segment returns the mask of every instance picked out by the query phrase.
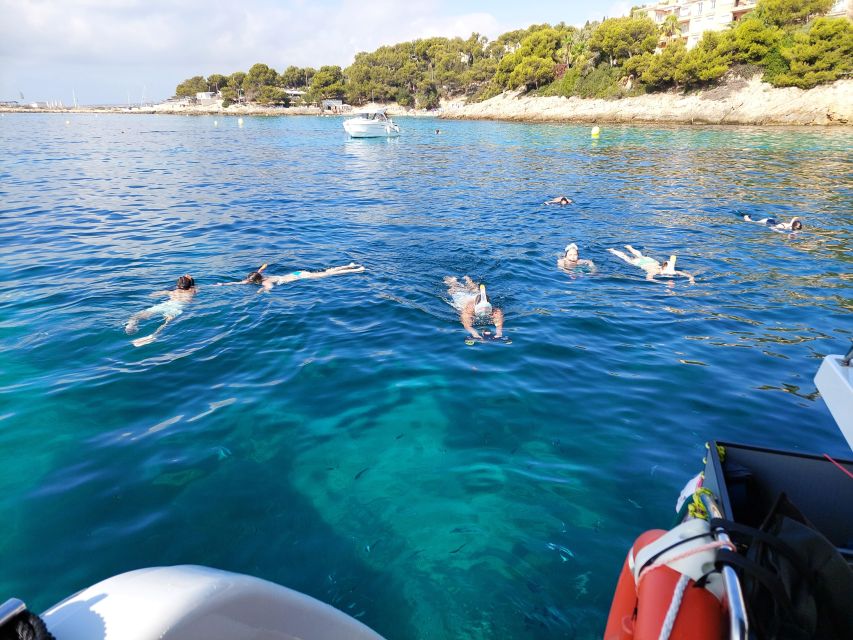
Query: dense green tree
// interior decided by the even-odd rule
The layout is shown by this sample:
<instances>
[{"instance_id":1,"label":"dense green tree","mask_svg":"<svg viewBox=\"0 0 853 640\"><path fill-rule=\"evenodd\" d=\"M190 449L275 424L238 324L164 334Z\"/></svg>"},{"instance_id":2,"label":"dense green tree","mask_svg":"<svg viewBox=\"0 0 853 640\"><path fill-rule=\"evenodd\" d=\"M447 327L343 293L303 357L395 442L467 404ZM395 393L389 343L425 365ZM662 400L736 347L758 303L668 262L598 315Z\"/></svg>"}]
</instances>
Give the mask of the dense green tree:
<instances>
[{"instance_id":1,"label":"dense green tree","mask_svg":"<svg viewBox=\"0 0 853 640\"><path fill-rule=\"evenodd\" d=\"M554 79L555 71L555 63L551 58L540 57L531 55L523 58L513 70L509 79L510 85L517 87L522 85L527 89L537 89L541 86L550 82Z\"/></svg>"},{"instance_id":2,"label":"dense green tree","mask_svg":"<svg viewBox=\"0 0 853 640\"><path fill-rule=\"evenodd\" d=\"M822 83L832 82L840 77L853 72L853 24L846 18L824 18L814 19L806 33L795 33L793 45L782 49L781 54L788 62L790 69L788 73L779 74L773 79L776 86L795 86L806 89Z\"/></svg>"},{"instance_id":3,"label":"dense green tree","mask_svg":"<svg viewBox=\"0 0 853 640\"><path fill-rule=\"evenodd\" d=\"M676 74L678 82L689 87L701 86L718 79L730 68L730 55L725 45L723 36L718 32L706 31L695 47L688 51L682 60Z\"/></svg>"},{"instance_id":4,"label":"dense green tree","mask_svg":"<svg viewBox=\"0 0 853 640\"><path fill-rule=\"evenodd\" d=\"M316 72L313 68L302 68L291 65L279 76L279 85L286 88L308 88L311 79Z\"/></svg>"},{"instance_id":5,"label":"dense green tree","mask_svg":"<svg viewBox=\"0 0 853 640\"><path fill-rule=\"evenodd\" d=\"M781 26L803 24L812 17L825 14L832 6L835 0L760 0L755 11L755 16L771 25Z\"/></svg>"},{"instance_id":6,"label":"dense green tree","mask_svg":"<svg viewBox=\"0 0 853 640\"><path fill-rule=\"evenodd\" d=\"M222 106L227 107L234 103L238 101L238 95L237 90L229 86L226 86L220 90L220 94L222 98Z\"/></svg>"},{"instance_id":7,"label":"dense green tree","mask_svg":"<svg viewBox=\"0 0 853 640\"><path fill-rule=\"evenodd\" d=\"M345 92L343 70L338 66L322 66L312 78L309 93L312 101L320 101L324 99L343 99Z\"/></svg>"},{"instance_id":8,"label":"dense green tree","mask_svg":"<svg viewBox=\"0 0 853 640\"><path fill-rule=\"evenodd\" d=\"M289 106L289 99L283 88L266 85L261 87L260 88L256 96L256 101L261 104L266 105L272 105Z\"/></svg>"},{"instance_id":9,"label":"dense green tree","mask_svg":"<svg viewBox=\"0 0 853 640\"><path fill-rule=\"evenodd\" d=\"M177 85L175 93L176 97L192 97L194 98L197 93L208 91L207 81L201 76L195 76L184 81Z\"/></svg>"},{"instance_id":10,"label":"dense green tree","mask_svg":"<svg viewBox=\"0 0 853 640\"><path fill-rule=\"evenodd\" d=\"M209 87L209 91L216 92L220 90L223 87L227 85L228 77L221 74L213 74L208 77L206 81Z\"/></svg>"},{"instance_id":11,"label":"dense green tree","mask_svg":"<svg viewBox=\"0 0 853 640\"><path fill-rule=\"evenodd\" d=\"M592 32L589 43L590 50L600 54L609 60L610 65L614 66L632 56L654 51L658 40L658 29L654 22L647 16L636 15L622 18L610 18L604 21Z\"/></svg>"},{"instance_id":12,"label":"dense green tree","mask_svg":"<svg viewBox=\"0 0 853 640\"><path fill-rule=\"evenodd\" d=\"M734 24L732 29L726 34L723 46L728 49L735 61L745 63L761 62L772 50L778 46L785 36L784 31L776 26L768 24L758 16L750 15Z\"/></svg>"},{"instance_id":13,"label":"dense green tree","mask_svg":"<svg viewBox=\"0 0 853 640\"><path fill-rule=\"evenodd\" d=\"M682 71L684 62L687 55L686 45L680 39L670 43L659 55L654 55L647 59L648 64L642 72L640 79L644 84L654 89L664 89L677 84L684 79Z\"/></svg>"},{"instance_id":14,"label":"dense green tree","mask_svg":"<svg viewBox=\"0 0 853 640\"><path fill-rule=\"evenodd\" d=\"M259 95L263 87L273 87L277 85L278 81L278 74L271 68L265 64L257 63L250 68L243 81L242 88L245 96L247 100L252 101L256 100Z\"/></svg>"}]
</instances>

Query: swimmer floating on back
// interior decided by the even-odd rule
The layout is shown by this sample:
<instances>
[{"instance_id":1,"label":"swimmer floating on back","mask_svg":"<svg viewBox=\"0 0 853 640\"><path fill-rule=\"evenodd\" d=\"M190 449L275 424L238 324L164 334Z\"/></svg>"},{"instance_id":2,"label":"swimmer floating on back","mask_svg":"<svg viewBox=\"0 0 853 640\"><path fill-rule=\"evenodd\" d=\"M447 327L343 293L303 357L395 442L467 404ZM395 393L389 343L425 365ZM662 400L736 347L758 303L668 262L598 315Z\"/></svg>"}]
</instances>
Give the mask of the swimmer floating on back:
<instances>
[{"instance_id":1,"label":"swimmer floating on back","mask_svg":"<svg viewBox=\"0 0 853 640\"><path fill-rule=\"evenodd\" d=\"M628 263L643 269L646 273L646 280L653 281L656 276L683 276L688 278L691 284L695 284L695 280L693 276L686 272L675 270L676 256L671 256L669 260L662 263L662 264L653 258L644 255L635 249L630 245L625 245L626 249L631 253L633 257L627 255L623 252L612 248L607 249L612 253Z\"/></svg>"},{"instance_id":2,"label":"swimmer floating on back","mask_svg":"<svg viewBox=\"0 0 853 640\"><path fill-rule=\"evenodd\" d=\"M317 279L331 276L363 272L366 269L361 265L352 262L347 265L327 269L323 271L315 272L301 270L292 272L282 276L266 276L262 275L268 264L263 264L259 269L248 274L246 278L238 282L224 283L219 283L215 286L222 286L238 284L257 284L262 286L258 293L270 291L275 285L288 283L303 279Z\"/></svg>"},{"instance_id":3,"label":"swimmer floating on back","mask_svg":"<svg viewBox=\"0 0 853 640\"><path fill-rule=\"evenodd\" d=\"M584 259L580 259L577 245L573 242L565 247L563 256L556 261L559 268L565 271L570 272L579 266L586 266L590 269L590 273L596 273L596 267L592 260Z\"/></svg>"},{"instance_id":4,"label":"swimmer floating on back","mask_svg":"<svg viewBox=\"0 0 853 640\"><path fill-rule=\"evenodd\" d=\"M184 306L191 301L196 292L194 279L187 273L178 279L174 290L155 291L149 296L169 296L168 300L132 315L125 327L126 334L132 334L136 332L140 321L145 320L157 315L162 315L164 322L153 333L147 336L133 340L132 343L136 348L153 342L169 322L181 314Z\"/></svg>"},{"instance_id":5,"label":"swimmer floating on back","mask_svg":"<svg viewBox=\"0 0 853 640\"><path fill-rule=\"evenodd\" d=\"M503 313L500 309L493 307L486 293L485 284L476 285L468 276L463 276L464 284L460 283L455 276L448 276L443 278L453 305L460 313L460 318L463 326L473 339L482 340L486 337L491 337L490 332L484 330L482 334L474 328L474 324L494 324L495 328L494 338L499 339L503 337Z\"/></svg>"},{"instance_id":6,"label":"swimmer floating on back","mask_svg":"<svg viewBox=\"0 0 853 640\"><path fill-rule=\"evenodd\" d=\"M801 219L798 217L793 217L790 222L782 223L771 217L755 220L748 214L737 214L745 221L764 225L777 232L784 233L788 231L797 231L802 229L803 225Z\"/></svg>"},{"instance_id":7,"label":"swimmer floating on back","mask_svg":"<svg viewBox=\"0 0 853 640\"><path fill-rule=\"evenodd\" d=\"M548 205L555 204L562 205L566 205L574 203L571 199L565 196L559 196L545 202L542 204Z\"/></svg>"}]
</instances>

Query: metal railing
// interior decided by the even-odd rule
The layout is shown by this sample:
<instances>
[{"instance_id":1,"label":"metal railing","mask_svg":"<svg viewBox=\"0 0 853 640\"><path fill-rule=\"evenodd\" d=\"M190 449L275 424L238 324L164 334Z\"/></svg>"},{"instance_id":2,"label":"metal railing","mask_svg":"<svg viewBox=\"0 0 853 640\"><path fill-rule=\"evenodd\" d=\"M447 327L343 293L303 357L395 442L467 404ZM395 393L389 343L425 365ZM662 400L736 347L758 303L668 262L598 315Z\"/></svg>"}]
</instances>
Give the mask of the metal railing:
<instances>
[{"instance_id":1,"label":"metal railing","mask_svg":"<svg viewBox=\"0 0 853 640\"><path fill-rule=\"evenodd\" d=\"M748 640L748 621L744 599L739 579L734 569L727 565L721 569L724 587L724 605L728 612L729 620L729 640ZM710 518L722 519L723 515L716 501L712 495L702 492L700 498ZM711 529L716 540L731 543L731 540L724 528L718 526Z\"/></svg>"}]
</instances>

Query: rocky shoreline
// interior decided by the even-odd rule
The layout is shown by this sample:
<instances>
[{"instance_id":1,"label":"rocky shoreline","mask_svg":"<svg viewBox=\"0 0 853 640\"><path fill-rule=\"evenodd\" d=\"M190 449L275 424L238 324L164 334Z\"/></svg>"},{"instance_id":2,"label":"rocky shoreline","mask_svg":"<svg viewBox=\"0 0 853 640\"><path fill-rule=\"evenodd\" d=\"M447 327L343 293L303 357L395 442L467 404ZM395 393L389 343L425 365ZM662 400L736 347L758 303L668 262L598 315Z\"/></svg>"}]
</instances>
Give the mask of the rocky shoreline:
<instances>
[{"instance_id":1,"label":"rocky shoreline","mask_svg":"<svg viewBox=\"0 0 853 640\"><path fill-rule=\"evenodd\" d=\"M673 124L828 126L853 126L853 78L806 90L791 88L775 88L756 77L748 78L732 77L714 88L686 94L675 92L657 93L613 100L530 96L510 91L480 103L466 104L460 100L445 100L438 111L407 109L396 104L382 105L367 105L353 110L383 105L391 116L435 116L447 119L470 120L500 120L530 122L628 123ZM327 115L318 107L265 107L257 105L232 105L224 109L218 104L204 106L169 103L135 107L94 107L56 108L0 107L0 112L41 113L45 112L244 116ZM350 112L331 114L346 117Z\"/></svg>"},{"instance_id":2,"label":"rocky shoreline","mask_svg":"<svg viewBox=\"0 0 853 640\"><path fill-rule=\"evenodd\" d=\"M507 92L483 102L444 110L442 118L472 120L487 119L534 122L632 123L742 125L797 125L802 126L853 125L853 80L848 79L807 90L792 88L774 88L756 76L750 79L733 78L714 88L687 94L672 92L650 94L617 100L523 96L515 92Z\"/></svg>"}]
</instances>

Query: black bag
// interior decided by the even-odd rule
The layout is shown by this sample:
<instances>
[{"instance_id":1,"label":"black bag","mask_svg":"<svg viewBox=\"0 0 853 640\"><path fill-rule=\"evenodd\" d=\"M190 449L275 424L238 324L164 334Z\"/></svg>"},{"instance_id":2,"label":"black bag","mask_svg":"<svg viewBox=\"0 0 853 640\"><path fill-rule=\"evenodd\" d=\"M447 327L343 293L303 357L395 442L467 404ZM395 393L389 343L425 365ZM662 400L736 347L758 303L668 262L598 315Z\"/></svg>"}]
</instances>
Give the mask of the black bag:
<instances>
[{"instance_id":1,"label":"black bag","mask_svg":"<svg viewBox=\"0 0 853 640\"><path fill-rule=\"evenodd\" d=\"M736 569L740 578L752 633L758 640L853 640L853 571L837 550L799 511L782 492L758 529L726 520L711 520L711 527L722 526L739 546L747 545L743 555L723 548L717 555L718 566L727 563Z\"/></svg>"}]
</instances>

